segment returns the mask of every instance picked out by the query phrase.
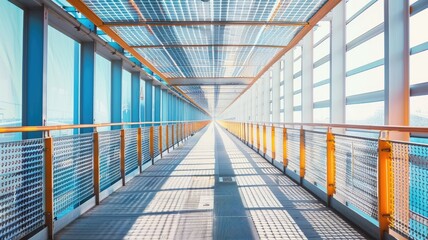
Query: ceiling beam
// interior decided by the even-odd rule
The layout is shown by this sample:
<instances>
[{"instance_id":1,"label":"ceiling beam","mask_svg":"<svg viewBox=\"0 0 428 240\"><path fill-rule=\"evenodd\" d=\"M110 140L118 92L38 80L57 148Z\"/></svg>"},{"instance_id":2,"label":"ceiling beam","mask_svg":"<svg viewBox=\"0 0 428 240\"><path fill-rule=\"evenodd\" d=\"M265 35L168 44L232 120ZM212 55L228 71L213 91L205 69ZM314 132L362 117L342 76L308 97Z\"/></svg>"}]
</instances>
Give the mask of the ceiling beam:
<instances>
[{"instance_id":1,"label":"ceiling beam","mask_svg":"<svg viewBox=\"0 0 428 240\"><path fill-rule=\"evenodd\" d=\"M221 114L240 98L247 90L251 88L251 86L269 70L273 64L274 64L286 53L290 50L294 48L307 33L322 19L338 4L342 1L340 0L328 0L312 17L309 21L308 24L303 27L294 37L289 43L289 45L285 47L274 56L271 61L266 64L264 68L263 68L246 88L219 114Z\"/></svg>"},{"instance_id":2,"label":"ceiling beam","mask_svg":"<svg viewBox=\"0 0 428 240\"><path fill-rule=\"evenodd\" d=\"M282 45L265 45L237 44L200 44L198 45L146 45L132 46L130 47L139 49L156 48L187 48L206 47L251 47L270 48L283 48L286 46Z\"/></svg>"},{"instance_id":3,"label":"ceiling beam","mask_svg":"<svg viewBox=\"0 0 428 240\"><path fill-rule=\"evenodd\" d=\"M308 25L308 22L301 22L279 21L136 21L132 22L126 21L121 22L105 22L104 25L112 27L125 26L155 26L153 27L160 26L193 26L216 25L236 25L241 26L243 25L252 26L296 26L296 27Z\"/></svg>"}]
</instances>

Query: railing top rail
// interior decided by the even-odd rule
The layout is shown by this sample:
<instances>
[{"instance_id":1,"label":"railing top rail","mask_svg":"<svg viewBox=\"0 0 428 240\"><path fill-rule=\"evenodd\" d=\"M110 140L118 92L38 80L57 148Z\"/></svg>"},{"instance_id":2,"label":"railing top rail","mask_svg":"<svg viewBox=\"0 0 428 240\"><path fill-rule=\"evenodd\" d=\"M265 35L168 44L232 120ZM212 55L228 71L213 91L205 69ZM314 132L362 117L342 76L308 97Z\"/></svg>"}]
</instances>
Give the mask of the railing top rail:
<instances>
[{"instance_id":1,"label":"railing top rail","mask_svg":"<svg viewBox=\"0 0 428 240\"><path fill-rule=\"evenodd\" d=\"M419 133L428 133L428 127L417 127L409 126L387 125L374 125L352 124L338 124L316 123L296 123L274 122L267 122L245 121L246 122L236 121L225 120L223 121L232 122L246 123L255 124L259 124L288 126L299 127L316 127L329 128L352 129L364 130L381 131L394 131L398 132Z\"/></svg>"},{"instance_id":2,"label":"railing top rail","mask_svg":"<svg viewBox=\"0 0 428 240\"><path fill-rule=\"evenodd\" d=\"M61 130L79 129L88 128L97 128L115 126L128 126L143 125L166 124L189 123L205 122L210 120L196 120L192 121L171 121L149 122L135 122L113 123L89 124L65 125L43 126L33 126L11 127L0 127L0 134L5 133L30 132L54 131Z\"/></svg>"}]
</instances>

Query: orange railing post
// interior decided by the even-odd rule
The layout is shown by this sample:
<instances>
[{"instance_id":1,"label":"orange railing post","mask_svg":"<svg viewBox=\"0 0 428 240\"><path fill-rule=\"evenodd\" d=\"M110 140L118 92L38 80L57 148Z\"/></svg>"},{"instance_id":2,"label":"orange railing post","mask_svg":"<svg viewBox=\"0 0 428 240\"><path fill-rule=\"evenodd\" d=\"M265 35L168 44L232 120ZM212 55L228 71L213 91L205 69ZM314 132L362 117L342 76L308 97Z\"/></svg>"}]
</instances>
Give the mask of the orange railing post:
<instances>
[{"instance_id":1,"label":"orange railing post","mask_svg":"<svg viewBox=\"0 0 428 240\"><path fill-rule=\"evenodd\" d=\"M149 132L149 149L150 155L152 162L153 165L154 163L154 128L155 127L151 126Z\"/></svg>"},{"instance_id":2,"label":"orange railing post","mask_svg":"<svg viewBox=\"0 0 428 240\"><path fill-rule=\"evenodd\" d=\"M304 135L305 133L303 127L300 130L300 181L302 184L302 181L305 175L305 142Z\"/></svg>"},{"instance_id":3,"label":"orange railing post","mask_svg":"<svg viewBox=\"0 0 428 240\"><path fill-rule=\"evenodd\" d=\"M330 205L330 201L333 196L335 192L336 182L335 175L336 171L335 158L335 138L330 128L327 133L327 154L326 152L327 158L327 184L326 182L327 188L327 197L328 201L327 204Z\"/></svg>"},{"instance_id":4,"label":"orange railing post","mask_svg":"<svg viewBox=\"0 0 428 240\"><path fill-rule=\"evenodd\" d=\"M256 134L257 146L257 150L259 153L260 149L260 135L259 126L257 123L256 130Z\"/></svg>"},{"instance_id":5,"label":"orange railing post","mask_svg":"<svg viewBox=\"0 0 428 240\"><path fill-rule=\"evenodd\" d=\"M283 149L283 158L284 174L286 171L286 169L288 165L287 147L287 130L284 126L283 128L283 147L282 145Z\"/></svg>"},{"instance_id":6,"label":"orange railing post","mask_svg":"<svg viewBox=\"0 0 428 240\"><path fill-rule=\"evenodd\" d=\"M162 125L160 125L158 126L159 130L159 137L158 135L159 139L158 143L159 145L158 147L159 149L161 159L163 156L163 152L162 154L163 148L163 143L162 136L163 138L162 133Z\"/></svg>"},{"instance_id":7,"label":"orange railing post","mask_svg":"<svg viewBox=\"0 0 428 240\"><path fill-rule=\"evenodd\" d=\"M45 149L45 160L44 164L45 168L45 177L44 181L45 185L45 219L48 232L48 239L54 239L54 195L53 193L54 187L53 156L54 151L53 147L53 140L50 136L44 139Z\"/></svg>"},{"instance_id":8,"label":"orange railing post","mask_svg":"<svg viewBox=\"0 0 428 240\"><path fill-rule=\"evenodd\" d=\"M387 233L389 229L389 225L390 221L391 211L389 202L390 198L390 191L393 187L392 168L392 147L390 142L386 140L379 139L378 144L378 209L379 235L380 239L385 239L385 233Z\"/></svg>"},{"instance_id":9,"label":"orange railing post","mask_svg":"<svg viewBox=\"0 0 428 240\"><path fill-rule=\"evenodd\" d=\"M276 160L276 151L275 136L275 127L272 123L271 132L271 138L272 154L271 158L272 156L272 162L275 158Z\"/></svg>"},{"instance_id":10,"label":"orange railing post","mask_svg":"<svg viewBox=\"0 0 428 240\"><path fill-rule=\"evenodd\" d=\"M141 175L142 171L142 130L140 126L137 131L137 148L138 160L139 172Z\"/></svg>"},{"instance_id":11,"label":"orange railing post","mask_svg":"<svg viewBox=\"0 0 428 240\"><path fill-rule=\"evenodd\" d=\"M175 138L174 133L174 124L172 124L171 132L172 136L172 144L173 150L175 147L175 140L174 136Z\"/></svg>"},{"instance_id":12,"label":"orange railing post","mask_svg":"<svg viewBox=\"0 0 428 240\"><path fill-rule=\"evenodd\" d=\"M266 124L263 124L263 130L262 128L263 134L263 156L266 156L267 150L267 145L266 147L267 143L266 128Z\"/></svg>"},{"instance_id":13,"label":"orange railing post","mask_svg":"<svg viewBox=\"0 0 428 240\"><path fill-rule=\"evenodd\" d=\"M166 145L167 151L169 154L169 126L167 123L166 128Z\"/></svg>"}]
</instances>

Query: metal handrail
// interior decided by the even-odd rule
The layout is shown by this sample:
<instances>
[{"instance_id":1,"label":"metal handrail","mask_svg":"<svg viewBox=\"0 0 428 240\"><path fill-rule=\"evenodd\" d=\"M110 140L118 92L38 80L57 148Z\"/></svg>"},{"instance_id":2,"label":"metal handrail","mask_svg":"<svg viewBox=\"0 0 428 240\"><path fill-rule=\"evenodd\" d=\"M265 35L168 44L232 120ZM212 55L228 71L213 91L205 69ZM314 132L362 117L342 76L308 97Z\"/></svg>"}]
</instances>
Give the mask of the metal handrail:
<instances>
[{"instance_id":1,"label":"metal handrail","mask_svg":"<svg viewBox=\"0 0 428 240\"><path fill-rule=\"evenodd\" d=\"M126 126L141 125L168 124L185 123L189 123L204 122L207 120L197 120L193 121L170 121L148 122L134 122L112 123L89 124L83 124L71 125L73 124L66 125L44 126L33 126L11 127L0 127L0 133L6 133L29 132L49 131L66 130L73 129L92 128L96 128L114 126Z\"/></svg>"},{"instance_id":2,"label":"metal handrail","mask_svg":"<svg viewBox=\"0 0 428 240\"><path fill-rule=\"evenodd\" d=\"M352 129L368 130L381 131L394 131L399 132L428 133L428 127L416 127L410 126L388 125L374 125L352 124L344 124L312 123L297 123L275 122L269 122L247 121L239 121L225 120L226 122L245 123L251 124L268 125L292 126L297 127L295 126L302 127L318 127L329 128Z\"/></svg>"}]
</instances>

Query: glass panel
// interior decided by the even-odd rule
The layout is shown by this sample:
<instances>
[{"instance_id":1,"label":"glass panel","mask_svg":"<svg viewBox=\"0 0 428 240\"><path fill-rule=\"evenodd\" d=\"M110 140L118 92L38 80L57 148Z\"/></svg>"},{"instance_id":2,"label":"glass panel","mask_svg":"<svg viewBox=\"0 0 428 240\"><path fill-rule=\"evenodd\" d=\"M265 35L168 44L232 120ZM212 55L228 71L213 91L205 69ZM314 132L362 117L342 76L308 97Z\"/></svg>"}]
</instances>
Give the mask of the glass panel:
<instances>
[{"instance_id":1,"label":"glass panel","mask_svg":"<svg viewBox=\"0 0 428 240\"><path fill-rule=\"evenodd\" d=\"M13 4L7 1L0 1L0 27L2 32L0 39L0 84L1 88L0 93L0 127L17 126L21 126L22 122L22 73L23 51L23 10L17 7ZM12 141L21 139L21 133L15 133L13 134L0 134L0 142Z\"/></svg>"},{"instance_id":2,"label":"glass panel","mask_svg":"<svg viewBox=\"0 0 428 240\"><path fill-rule=\"evenodd\" d=\"M361 9L365 6L370 2L373 0L348 0L346 4L347 19L348 19L354 15Z\"/></svg>"},{"instance_id":3,"label":"glass panel","mask_svg":"<svg viewBox=\"0 0 428 240\"><path fill-rule=\"evenodd\" d=\"M410 56L410 64L409 68L410 72L410 85L419 83L428 82L428 71L427 67L428 51L424 51Z\"/></svg>"},{"instance_id":4,"label":"glass panel","mask_svg":"<svg viewBox=\"0 0 428 240\"><path fill-rule=\"evenodd\" d=\"M383 33L374 37L352 49L346 53L346 70L348 71L364 65L384 58L384 35Z\"/></svg>"},{"instance_id":5,"label":"glass panel","mask_svg":"<svg viewBox=\"0 0 428 240\"><path fill-rule=\"evenodd\" d=\"M330 84L327 84L320 86L313 89L313 100L314 102L318 102L331 99L330 98Z\"/></svg>"},{"instance_id":6,"label":"glass panel","mask_svg":"<svg viewBox=\"0 0 428 240\"><path fill-rule=\"evenodd\" d=\"M314 44L321 40L325 36L330 34L330 21L319 21L314 29Z\"/></svg>"},{"instance_id":7,"label":"glass panel","mask_svg":"<svg viewBox=\"0 0 428 240\"><path fill-rule=\"evenodd\" d=\"M410 100L410 124L414 126L428 126L428 110L427 105L428 99L428 95L424 95L426 96L419 96L411 97Z\"/></svg>"},{"instance_id":8,"label":"glass panel","mask_svg":"<svg viewBox=\"0 0 428 240\"><path fill-rule=\"evenodd\" d=\"M374 68L367 71L363 72L350 76L346 78L346 96L350 96L358 94L371 92L385 89L384 88L384 66L379 66L381 67Z\"/></svg>"},{"instance_id":9,"label":"glass panel","mask_svg":"<svg viewBox=\"0 0 428 240\"><path fill-rule=\"evenodd\" d=\"M299 94L295 94L293 97L293 106L300 106L301 104L301 93L297 93Z\"/></svg>"},{"instance_id":10,"label":"glass panel","mask_svg":"<svg viewBox=\"0 0 428 240\"><path fill-rule=\"evenodd\" d=\"M294 111L293 114L293 122L301 122L302 114L302 112L300 111Z\"/></svg>"},{"instance_id":11,"label":"glass panel","mask_svg":"<svg viewBox=\"0 0 428 240\"><path fill-rule=\"evenodd\" d=\"M369 8L366 10L356 18L351 21L351 22L347 24L346 29L346 38L348 43L360 36L371 29L384 22L384 7L383 0L379 0ZM349 11L348 12L348 16L350 16ZM354 0L350 2L356 2ZM346 5L349 7L349 4Z\"/></svg>"},{"instance_id":12,"label":"glass panel","mask_svg":"<svg viewBox=\"0 0 428 240\"><path fill-rule=\"evenodd\" d=\"M300 46L298 46L294 48L293 51L293 59L295 59L301 56L302 52L302 47Z\"/></svg>"},{"instance_id":13,"label":"glass panel","mask_svg":"<svg viewBox=\"0 0 428 240\"><path fill-rule=\"evenodd\" d=\"M100 55L96 54L95 63L95 86L94 99L95 103L94 112L94 123L110 123L111 119L111 62ZM107 130L111 128L107 127L102 130Z\"/></svg>"},{"instance_id":14,"label":"glass panel","mask_svg":"<svg viewBox=\"0 0 428 240\"><path fill-rule=\"evenodd\" d=\"M313 111L313 115L314 123L329 123L330 121L330 108L328 107L324 108L314 108Z\"/></svg>"},{"instance_id":15,"label":"glass panel","mask_svg":"<svg viewBox=\"0 0 428 240\"><path fill-rule=\"evenodd\" d=\"M79 81L79 76L80 44L54 28L50 26L48 28L48 41L47 76L47 125L74 124L74 91L75 81ZM54 131L53 134L57 136L67 134L72 134L74 130L62 130L60 131Z\"/></svg>"},{"instance_id":16,"label":"glass panel","mask_svg":"<svg viewBox=\"0 0 428 240\"><path fill-rule=\"evenodd\" d=\"M351 124L359 124L380 125L384 125L384 102L378 102L359 104L346 105L346 123Z\"/></svg>"},{"instance_id":17,"label":"glass panel","mask_svg":"<svg viewBox=\"0 0 428 240\"><path fill-rule=\"evenodd\" d=\"M293 74L295 74L301 71L302 69L302 62L300 57L299 59L294 61L293 66Z\"/></svg>"},{"instance_id":18,"label":"glass panel","mask_svg":"<svg viewBox=\"0 0 428 240\"><path fill-rule=\"evenodd\" d=\"M131 73L125 70L122 70L122 122L131 122ZM126 126L129 127L131 126Z\"/></svg>"},{"instance_id":19,"label":"glass panel","mask_svg":"<svg viewBox=\"0 0 428 240\"><path fill-rule=\"evenodd\" d=\"M330 38L328 38L314 48L313 57L313 62L315 62L326 56L330 54Z\"/></svg>"},{"instance_id":20,"label":"glass panel","mask_svg":"<svg viewBox=\"0 0 428 240\"><path fill-rule=\"evenodd\" d=\"M294 79L293 80L293 91L296 91L301 89L301 78L300 76Z\"/></svg>"},{"instance_id":21,"label":"glass panel","mask_svg":"<svg viewBox=\"0 0 428 240\"><path fill-rule=\"evenodd\" d=\"M409 23L409 34L410 46L411 48L418 45L423 43L428 42L428 32L426 26L427 21L428 23L428 9L426 9L421 12L418 13L410 18Z\"/></svg>"},{"instance_id":22,"label":"glass panel","mask_svg":"<svg viewBox=\"0 0 428 240\"><path fill-rule=\"evenodd\" d=\"M313 73L314 83L316 83L330 78L330 61L327 62L315 68Z\"/></svg>"}]
</instances>

